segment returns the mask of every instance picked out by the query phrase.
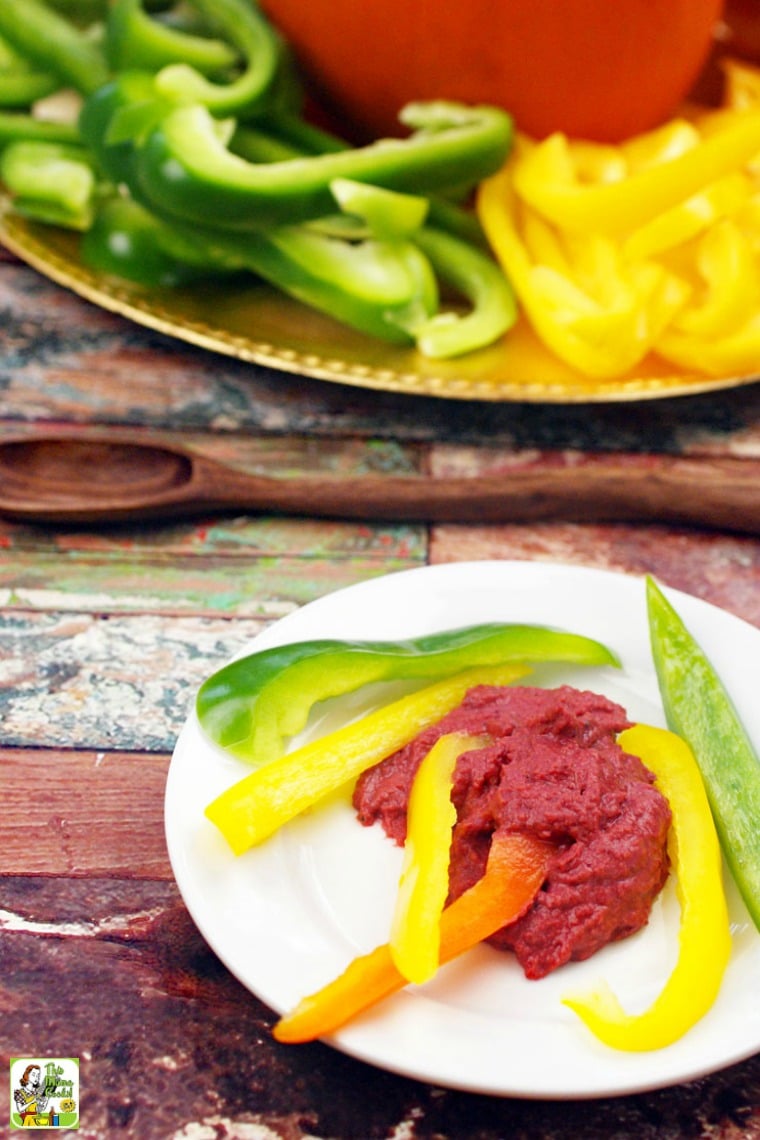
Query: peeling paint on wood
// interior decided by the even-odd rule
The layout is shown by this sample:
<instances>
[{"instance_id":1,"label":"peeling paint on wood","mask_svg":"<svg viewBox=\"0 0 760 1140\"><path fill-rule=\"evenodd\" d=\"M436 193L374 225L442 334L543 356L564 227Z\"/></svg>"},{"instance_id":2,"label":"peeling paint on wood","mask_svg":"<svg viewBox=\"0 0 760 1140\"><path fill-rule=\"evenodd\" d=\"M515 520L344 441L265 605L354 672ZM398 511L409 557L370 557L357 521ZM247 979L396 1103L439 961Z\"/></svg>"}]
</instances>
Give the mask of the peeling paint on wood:
<instances>
[{"instance_id":1,"label":"peeling paint on wood","mask_svg":"<svg viewBox=\"0 0 760 1140\"><path fill-rule=\"evenodd\" d=\"M36 614L0 612L0 718L3 744L11 747L170 752L191 707L195 692L206 676L244 646L264 627L260 621L216 621L201 617L167 618L160 615L108 616L54 613Z\"/></svg>"},{"instance_id":2,"label":"peeling paint on wood","mask_svg":"<svg viewBox=\"0 0 760 1140\"><path fill-rule=\"evenodd\" d=\"M125 549L102 556L70 550L64 556L54 550L16 551L12 559L0 557L0 608L7 610L67 610L99 613L139 612L159 614L202 614L273 620L318 597L371 577L420 564L420 557L401 544L396 556L392 539L388 551L366 554L360 549L355 556L332 557L322 554L289 556L285 553L236 550L232 558L212 555L197 559L192 553L168 559L160 547L152 554ZM353 534L359 548L364 544L361 527L356 527Z\"/></svg>"}]
</instances>

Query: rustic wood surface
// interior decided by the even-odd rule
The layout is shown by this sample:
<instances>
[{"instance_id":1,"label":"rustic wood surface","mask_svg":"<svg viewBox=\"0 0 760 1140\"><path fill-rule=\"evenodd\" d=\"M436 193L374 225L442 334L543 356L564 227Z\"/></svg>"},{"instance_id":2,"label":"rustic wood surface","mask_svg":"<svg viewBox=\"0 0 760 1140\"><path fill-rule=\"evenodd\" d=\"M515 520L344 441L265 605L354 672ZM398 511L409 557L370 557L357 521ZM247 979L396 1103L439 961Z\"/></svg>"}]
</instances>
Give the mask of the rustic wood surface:
<instances>
[{"instance_id":1,"label":"rustic wood surface","mask_svg":"<svg viewBox=\"0 0 760 1140\"><path fill-rule=\"evenodd\" d=\"M0 963L1 1055L81 1057L81 1137L294 1140L301 1138L420 1140L748 1140L760 1137L760 1056L688 1085L643 1095L578 1103L544 1103L476 1096L433 1087L371 1068L320 1045L280 1047L268 1035L273 1015L230 976L206 946L185 910L172 878L163 838L163 787L171 750L201 679L270 623L324 593L396 569L458 560L508 558L559 561L656 576L760 625L760 537L657 524L401 525L244 515L110 529L33 527L0 520ZM626 404L564 407L448 401L372 392L273 373L197 350L125 322L56 287L6 254L0 261L0 438L32 438L58 428L73 436L120 427L138 438L171 440L253 471L288 474L317 469L349 480L361 473L478 473L527 458L536 465L555 461L558 449L579 460L590 454L629 451L649 465L649 453L760 457L760 384L703 396ZM8 1120L7 1081L0 1081L0 1123Z\"/></svg>"}]
</instances>

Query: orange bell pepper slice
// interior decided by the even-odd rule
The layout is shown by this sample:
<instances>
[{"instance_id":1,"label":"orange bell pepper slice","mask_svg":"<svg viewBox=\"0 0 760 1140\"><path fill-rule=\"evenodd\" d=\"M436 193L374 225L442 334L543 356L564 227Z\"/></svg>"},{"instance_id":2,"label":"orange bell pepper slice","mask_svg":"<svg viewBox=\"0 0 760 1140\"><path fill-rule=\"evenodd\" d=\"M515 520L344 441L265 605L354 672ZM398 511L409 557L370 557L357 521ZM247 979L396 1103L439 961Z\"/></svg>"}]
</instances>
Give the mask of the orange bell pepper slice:
<instances>
[{"instance_id":1,"label":"orange bell pepper slice","mask_svg":"<svg viewBox=\"0 0 760 1140\"><path fill-rule=\"evenodd\" d=\"M493 837L486 870L484 876L444 910L441 917L440 964L452 960L523 914L533 901L546 876L550 846L528 836L496 832ZM273 1030L274 1037L282 1043L300 1043L329 1035L355 1016L406 985L407 981L394 965L389 944L383 944L370 953L353 960L341 975L313 994L302 999L296 1007L277 1022Z\"/></svg>"}]
</instances>

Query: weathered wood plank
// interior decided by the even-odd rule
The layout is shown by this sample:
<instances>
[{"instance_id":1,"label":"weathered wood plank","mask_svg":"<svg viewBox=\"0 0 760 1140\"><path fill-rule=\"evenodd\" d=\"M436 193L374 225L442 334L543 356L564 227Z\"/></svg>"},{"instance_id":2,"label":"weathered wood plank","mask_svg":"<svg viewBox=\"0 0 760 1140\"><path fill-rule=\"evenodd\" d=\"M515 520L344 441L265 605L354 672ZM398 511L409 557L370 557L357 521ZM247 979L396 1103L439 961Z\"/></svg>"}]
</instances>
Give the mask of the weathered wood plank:
<instances>
[{"instance_id":1,"label":"weathered wood plank","mask_svg":"<svg viewBox=\"0 0 760 1140\"><path fill-rule=\"evenodd\" d=\"M163 796L169 757L161 754L24 749L0 749L1 781L4 807L0 820L0 846L4 876L17 874L172 879L164 837Z\"/></svg>"},{"instance_id":2,"label":"weathered wood plank","mask_svg":"<svg viewBox=\"0 0 760 1140\"><path fill-rule=\"evenodd\" d=\"M546 523L529 526L512 525L487 527L438 526L432 531L430 557L431 563L501 558L569 563L634 574L653 574L667 584L703 598L760 627L760 540L686 529L616 524L594 526L565 523Z\"/></svg>"},{"instance_id":3,"label":"weathered wood plank","mask_svg":"<svg viewBox=\"0 0 760 1140\"><path fill-rule=\"evenodd\" d=\"M199 617L51 613L35 614L0 611L0 717L3 743L9 747L169 752L190 710L194 694L207 675L250 641L268 623L254 618L233 621Z\"/></svg>"},{"instance_id":4,"label":"weathered wood plank","mask_svg":"<svg viewBox=\"0 0 760 1140\"><path fill-rule=\"evenodd\" d=\"M133 608L137 606L246 612L258 610L257 589L262 591L261 605L277 605L273 581L283 581L283 606L294 604L287 592L295 590L295 601L309 600L315 588L305 583L312 576L321 589L334 588L376 571L374 559L393 569L425 561L428 535L422 526L365 523L243 514L235 516L209 517L173 524L150 523L80 529L22 525L0 520L0 598L8 605L56 605L56 593L66 607L110 606L106 596L113 595L112 605ZM240 469L285 478L312 471L329 472L332 477L348 480L359 474L404 474L416 471L424 460L419 448L390 441L310 439L304 437L205 435L161 432L151 441L179 445ZM41 425L14 425L0 422L0 436L34 439L46 430ZM125 439L145 440L146 431L124 429ZM81 437L81 429L66 424L66 436ZM303 559L304 582L297 586L299 558ZM284 559L279 568L272 558Z\"/></svg>"},{"instance_id":5,"label":"weathered wood plank","mask_svg":"<svg viewBox=\"0 0 760 1140\"><path fill-rule=\"evenodd\" d=\"M367 1066L323 1045L280 1046L269 1035L273 1014L229 975L207 947L169 883L104 879L20 877L3 879L3 909L0 913L0 954L3 964L0 1045L3 1054L77 1056L81 1063L81 1133L92 1138L122 1134L146 1140L179 1140L214 1136L256 1140L314 1140L319 1137L365 1140L410 1137L420 1140L501 1140L505 1136L565 1140L686 1140L707 1133L716 1140L756 1140L760 1132L760 1056L691 1084L638 1096L577 1103L528 1101L477 1096L430 1086Z\"/></svg>"},{"instance_id":6,"label":"weathered wood plank","mask_svg":"<svg viewBox=\"0 0 760 1140\"><path fill-rule=\"evenodd\" d=\"M60 550L29 551L22 549L0 558L0 610L62 610L113 613L136 611L157 614L197 614L276 618L321 595L384 573L419 565L424 559L402 547L398 556L381 549L376 554L293 556L278 554L277 549L246 552L244 548L234 557L181 555L169 558L163 550L131 552L128 543L121 551L102 554L67 550L63 562ZM364 541L361 527L354 530L358 546Z\"/></svg>"},{"instance_id":7,"label":"weathered wood plank","mask_svg":"<svg viewBox=\"0 0 760 1140\"><path fill-rule=\"evenodd\" d=\"M0 417L16 421L117 423L187 430L294 432L336 436L380 436L400 440L447 440L476 443L502 442L519 447L537 446L629 450L677 450L696 440L727 446L730 438L755 429L760 420L760 384L699 396L594 405L550 405L449 400L379 392L298 377L253 366L183 344L105 312L53 284L25 265L3 264L0 276Z\"/></svg>"},{"instance_id":8,"label":"weathered wood plank","mask_svg":"<svg viewBox=\"0 0 760 1140\"><path fill-rule=\"evenodd\" d=\"M361 558L405 562L424 561L427 549L425 528L421 526L328 521L300 517L230 515L210 517L172 524L153 522L131 525L57 529L52 527L16 524L0 519L0 558L4 560L53 554L63 563L79 559L113 561L146 557L195 561L229 560L236 568L236 573L244 572L246 562L257 558L279 556L305 560L330 558L336 560Z\"/></svg>"}]
</instances>

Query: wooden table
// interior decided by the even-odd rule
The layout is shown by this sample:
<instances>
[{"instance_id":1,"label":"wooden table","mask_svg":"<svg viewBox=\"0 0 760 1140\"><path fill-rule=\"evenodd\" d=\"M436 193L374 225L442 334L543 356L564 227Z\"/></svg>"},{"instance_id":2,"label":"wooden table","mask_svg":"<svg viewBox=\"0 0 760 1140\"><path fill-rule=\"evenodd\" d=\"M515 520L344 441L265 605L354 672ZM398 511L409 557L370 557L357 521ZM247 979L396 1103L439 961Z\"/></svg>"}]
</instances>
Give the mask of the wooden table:
<instances>
[{"instance_id":1,"label":"wooden table","mask_svg":"<svg viewBox=\"0 0 760 1140\"><path fill-rule=\"evenodd\" d=\"M328 591L400 568L467 559L541 559L657 575L760 626L760 538L655 525L388 525L252 516L106 529L37 528L0 521L0 872L0 1004L2 1056L75 1056L81 1058L81 1137L294 1139L304 1137L464 1140L657 1140L760 1137L760 1056L686 1086L634 1097L568 1104L493 1099L432 1087L370 1068L322 1045L279 1047L268 1036L274 1015L230 977L206 946L181 903L167 859L162 823L163 789L170 753L200 680L271 622ZM372 392L276 374L173 342L90 306L7 256L0 264L0 433L34 436L63 427L70 434L119 426L141 438L159 434L252 469L297 471L318 467L349 479L357 472L477 471L528 452L540 464L543 450L718 453L760 456L760 386L639 404L560 407L449 401ZM0 1120L7 1121L7 1081L0 1081Z\"/></svg>"}]
</instances>

